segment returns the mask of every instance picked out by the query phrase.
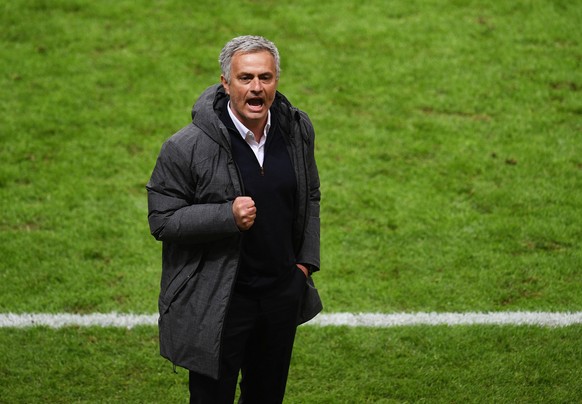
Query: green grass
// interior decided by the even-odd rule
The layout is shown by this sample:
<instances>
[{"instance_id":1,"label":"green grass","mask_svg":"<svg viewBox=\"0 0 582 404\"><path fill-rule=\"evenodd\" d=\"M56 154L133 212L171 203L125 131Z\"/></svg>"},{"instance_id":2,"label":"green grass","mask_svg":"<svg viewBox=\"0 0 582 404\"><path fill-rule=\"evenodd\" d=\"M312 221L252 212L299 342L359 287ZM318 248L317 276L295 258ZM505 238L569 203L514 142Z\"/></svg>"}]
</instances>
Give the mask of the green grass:
<instances>
[{"instance_id":1,"label":"green grass","mask_svg":"<svg viewBox=\"0 0 582 404\"><path fill-rule=\"evenodd\" d=\"M582 360L582 351L577 343L581 330L580 326L555 329L516 327L408 327L392 329L372 329L300 327L286 397L288 403L498 402L577 402L581 397L574 387L578 385L582 371L576 364ZM180 368L174 375L169 364L157 356L157 331L150 327L139 327L131 330L89 328L4 330L0 334L0 350L3 360L0 370L0 401L8 403L52 402L151 403L187 402L187 372Z\"/></svg>"},{"instance_id":2,"label":"green grass","mask_svg":"<svg viewBox=\"0 0 582 404\"><path fill-rule=\"evenodd\" d=\"M217 56L224 43L236 34L263 34L279 45L283 72L279 90L312 116L317 131L317 155L322 183L322 270L316 278L327 311L423 311L582 310L581 276L582 136L582 5L565 0L481 1L251 1L151 1L20 0L0 6L0 312L156 312L161 248L148 233L145 187L162 141L188 123L191 105L202 90L219 79ZM317 329L302 328L289 387L289 402L492 401L577 401L578 327L559 329L473 327L419 327L378 330ZM156 329L116 330L85 329L0 330L0 355L9 359L0 364L0 402L51 401L55 402L178 401L185 396L184 373L174 376L156 352ZM360 355L352 347L367 345Z\"/></svg>"}]
</instances>

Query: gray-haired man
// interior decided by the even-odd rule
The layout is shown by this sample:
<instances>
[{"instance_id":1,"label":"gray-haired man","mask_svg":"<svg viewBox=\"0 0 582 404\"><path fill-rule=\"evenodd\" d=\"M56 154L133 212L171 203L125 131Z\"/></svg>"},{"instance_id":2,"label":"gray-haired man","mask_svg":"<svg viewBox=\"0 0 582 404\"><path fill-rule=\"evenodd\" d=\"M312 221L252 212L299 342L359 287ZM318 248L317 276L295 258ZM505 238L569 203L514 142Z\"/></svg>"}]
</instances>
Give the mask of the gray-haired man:
<instances>
[{"instance_id":1,"label":"gray-haired man","mask_svg":"<svg viewBox=\"0 0 582 404\"><path fill-rule=\"evenodd\" d=\"M161 291L159 301L160 350L162 355L177 365L189 369L191 403L233 403L238 375L242 372L240 403L281 403L284 395L296 327L316 315L323 308L310 275L319 269L319 179L314 156L314 131L308 116L293 106L277 89L280 71L278 50L272 42L256 35L233 38L224 47L220 55L221 83L208 88L194 105L191 123L164 143L148 185L149 222L152 235L163 242Z\"/></svg>"}]
</instances>

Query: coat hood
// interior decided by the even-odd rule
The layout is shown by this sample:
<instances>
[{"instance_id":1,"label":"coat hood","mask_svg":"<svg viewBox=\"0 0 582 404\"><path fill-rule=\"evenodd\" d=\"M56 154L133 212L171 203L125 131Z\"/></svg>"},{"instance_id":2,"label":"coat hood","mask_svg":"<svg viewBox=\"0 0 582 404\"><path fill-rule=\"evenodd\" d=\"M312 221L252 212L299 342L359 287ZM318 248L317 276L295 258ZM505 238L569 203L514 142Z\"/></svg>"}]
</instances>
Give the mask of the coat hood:
<instances>
[{"instance_id":1,"label":"coat hood","mask_svg":"<svg viewBox=\"0 0 582 404\"><path fill-rule=\"evenodd\" d=\"M229 98L221 84L216 84L207 88L196 101L192 109L192 123L201 129L209 136L219 143L224 145L224 142L229 142L226 129L220 120L218 114L221 109Z\"/></svg>"}]
</instances>

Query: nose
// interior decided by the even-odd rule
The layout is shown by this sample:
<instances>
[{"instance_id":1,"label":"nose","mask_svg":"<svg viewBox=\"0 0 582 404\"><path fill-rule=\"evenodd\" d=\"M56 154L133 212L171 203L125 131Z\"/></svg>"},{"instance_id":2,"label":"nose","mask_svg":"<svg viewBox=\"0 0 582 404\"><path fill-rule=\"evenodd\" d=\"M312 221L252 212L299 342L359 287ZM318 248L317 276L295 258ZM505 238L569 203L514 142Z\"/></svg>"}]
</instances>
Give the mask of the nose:
<instances>
[{"instance_id":1,"label":"nose","mask_svg":"<svg viewBox=\"0 0 582 404\"><path fill-rule=\"evenodd\" d=\"M261 92L262 90L262 85L261 80L257 77L251 81L250 89L254 92Z\"/></svg>"}]
</instances>

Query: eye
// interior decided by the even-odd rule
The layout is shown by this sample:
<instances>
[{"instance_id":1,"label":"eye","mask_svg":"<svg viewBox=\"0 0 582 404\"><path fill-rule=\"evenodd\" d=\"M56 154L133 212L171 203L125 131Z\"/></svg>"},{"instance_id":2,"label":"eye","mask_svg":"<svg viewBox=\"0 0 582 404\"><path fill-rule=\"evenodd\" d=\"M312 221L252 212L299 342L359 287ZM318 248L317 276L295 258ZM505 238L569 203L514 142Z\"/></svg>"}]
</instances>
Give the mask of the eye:
<instances>
[{"instance_id":1,"label":"eye","mask_svg":"<svg viewBox=\"0 0 582 404\"><path fill-rule=\"evenodd\" d=\"M270 74L262 74L264 75L260 75L259 78L262 82L266 83L270 83L273 79L273 76Z\"/></svg>"}]
</instances>

